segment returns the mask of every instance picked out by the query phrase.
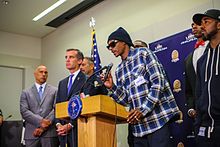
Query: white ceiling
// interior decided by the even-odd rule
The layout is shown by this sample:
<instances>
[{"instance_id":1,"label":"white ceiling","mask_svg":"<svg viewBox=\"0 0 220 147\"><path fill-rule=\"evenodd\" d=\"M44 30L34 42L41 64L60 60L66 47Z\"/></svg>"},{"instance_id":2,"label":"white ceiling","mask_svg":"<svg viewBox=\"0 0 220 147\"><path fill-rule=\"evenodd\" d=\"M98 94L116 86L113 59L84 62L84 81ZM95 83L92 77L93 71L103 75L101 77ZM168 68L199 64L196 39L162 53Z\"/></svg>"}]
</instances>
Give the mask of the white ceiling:
<instances>
[{"instance_id":1,"label":"white ceiling","mask_svg":"<svg viewBox=\"0 0 220 147\"><path fill-rule=\"evenodd\" d=\"M1 2L4 0L0 0L0 31L2 31L19 34L37 37L41 38L54 30L55 30L55 28L47 26L45 26L46 24L62 14L81 2L83 0L68 0L51 12L36 22L32 21L33 18L40 13L58 1L56 0L6 0L9 1L9 5L5 5Z\"/></svg>"}]
</instances>

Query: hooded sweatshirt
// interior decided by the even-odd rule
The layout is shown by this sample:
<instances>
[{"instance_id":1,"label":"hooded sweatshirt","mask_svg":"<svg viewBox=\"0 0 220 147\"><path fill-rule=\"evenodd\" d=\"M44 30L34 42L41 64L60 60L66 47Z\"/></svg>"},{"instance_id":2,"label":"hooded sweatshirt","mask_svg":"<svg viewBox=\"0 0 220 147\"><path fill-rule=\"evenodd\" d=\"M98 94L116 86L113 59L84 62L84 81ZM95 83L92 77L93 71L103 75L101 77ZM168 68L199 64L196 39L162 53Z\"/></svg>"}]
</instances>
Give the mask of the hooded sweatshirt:
<instances>
[{"instance_id":1,"label":"hooded sweatshirt","mask_svg":"<svg viewBox=\"0 0 220 147\"><path fill-rule=\"evenodd\" d=\"M200 126L204 126L209 128L211 133L212 132L215 126L220 126L220 65L219 61L220 55L220 45L217 45L216 49L211 48L210 44L208 44L204 53L198 61L197 64L197 83L196 88L197 104L197 108L199 124Z\"/></svg>"}]
</instances>

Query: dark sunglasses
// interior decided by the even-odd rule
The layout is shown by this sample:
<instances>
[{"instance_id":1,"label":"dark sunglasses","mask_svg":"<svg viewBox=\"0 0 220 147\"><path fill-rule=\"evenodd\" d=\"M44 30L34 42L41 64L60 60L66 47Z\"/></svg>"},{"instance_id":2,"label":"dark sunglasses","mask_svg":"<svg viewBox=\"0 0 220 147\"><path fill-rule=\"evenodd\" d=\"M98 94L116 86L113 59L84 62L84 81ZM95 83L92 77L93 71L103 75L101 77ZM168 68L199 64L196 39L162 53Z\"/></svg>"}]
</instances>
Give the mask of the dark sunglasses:
<instances>
[{"instance_id":1,"label":"dark sunglasses","mask_svg":"<svg viewBox=\"0 0 220 147\"><path fill-rule=\"evenodd\" d=\"M106 46L108 50L111 50L110 47L113 48L115 47L118 42L118 40L116 40L112 41L109 45L108 43L108 46Z\"/></svg>"}]
</instances>

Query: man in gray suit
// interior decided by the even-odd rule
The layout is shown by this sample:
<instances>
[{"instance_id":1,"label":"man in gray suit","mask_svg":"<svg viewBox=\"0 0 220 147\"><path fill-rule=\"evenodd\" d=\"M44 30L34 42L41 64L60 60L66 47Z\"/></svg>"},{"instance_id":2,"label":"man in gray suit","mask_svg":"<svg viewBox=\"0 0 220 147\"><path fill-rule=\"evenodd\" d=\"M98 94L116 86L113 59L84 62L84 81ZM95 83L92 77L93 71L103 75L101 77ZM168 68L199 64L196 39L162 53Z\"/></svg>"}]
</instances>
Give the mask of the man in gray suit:
<instances>
[{"instance_id":1,"label":"man in gray suit","mask_svg":"<svg viewBox=\"0 0 220 147\"><path fill-rule=\"evenodd\" d=\"M20 99L20 112L22 116L22 117L25 121L25 129L24 138L26 146L27 147L55 147L59 145L56 131L56 127L54 122L55 116L54 110L57 88L53 87L53 86L46 83L46 82L48 75L47 67L43 65L39 65L36 69L34 73L35 79L35 84L31 87L27 89L22 91Z\"/></svg>"}]
</instances>

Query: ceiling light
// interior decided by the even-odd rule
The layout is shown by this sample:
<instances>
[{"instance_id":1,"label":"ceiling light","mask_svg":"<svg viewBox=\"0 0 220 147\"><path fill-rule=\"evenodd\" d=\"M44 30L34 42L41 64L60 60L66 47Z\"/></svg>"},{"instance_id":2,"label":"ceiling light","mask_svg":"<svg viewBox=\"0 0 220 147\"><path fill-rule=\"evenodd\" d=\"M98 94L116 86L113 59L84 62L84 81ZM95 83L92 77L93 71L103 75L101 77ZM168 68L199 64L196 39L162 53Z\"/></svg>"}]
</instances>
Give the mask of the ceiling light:
<instances>
[{"instance_id":1,"label":"ceiling light","mask_svg":"<svg viewBox=\"0 0 220 147\"><path fill-rule=\"evenodd\" d=\"M2 3L4 5L8 5L9 3L9 1L5 0L3 0Z\"/></svg>"},{"instance_id":2,"label":"ceiling light","mask_svg":"<svg viewBox=\"0 0 220 147\"><path fill-rule=\"evenodd\" d=\"M45 10L35 17L34 16L33 21L36 21L43 17L50 12L59 6L67 0L58 0L57 2Z\"/></svg>"}]
</instances>

